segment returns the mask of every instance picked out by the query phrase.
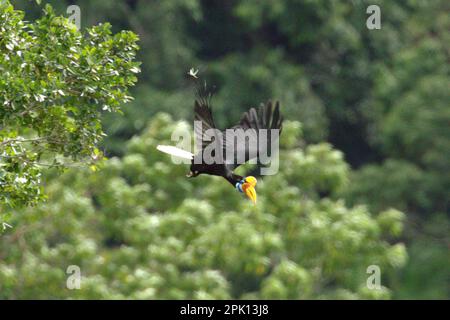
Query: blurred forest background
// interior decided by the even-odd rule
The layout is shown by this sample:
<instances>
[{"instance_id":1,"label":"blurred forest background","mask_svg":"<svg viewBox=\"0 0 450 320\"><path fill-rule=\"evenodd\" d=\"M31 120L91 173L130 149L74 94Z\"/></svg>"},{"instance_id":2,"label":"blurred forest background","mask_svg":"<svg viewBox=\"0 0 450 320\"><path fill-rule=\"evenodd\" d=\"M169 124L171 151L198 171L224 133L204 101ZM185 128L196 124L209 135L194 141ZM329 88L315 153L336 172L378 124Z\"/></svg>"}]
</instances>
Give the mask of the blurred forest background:
<instances>
[{"instance_id":1,"label":"blurred forest background","mask_svg":"<svg viewBox=\"0 0 450 320\"><path fill-rule=\"evenodd\" d=\"M138 58L142 63L138 81L130 93L135 99L122 107L123 115L105 112L102 123L107 136L100 148L108 158L98 171L73 167L62 174L47 169L43 184L48 200L33 207L14 209L5 219L12 227L0 233L0 298L95 298L180 299L184 298L355 299L450 299L450 215L449 210L450 168L450 33L449 2L444 0L354 1L308 0L258 0L72 1L50 1L58 14L67 16L66 7L76 3L81 9L81 29L109 21L113 31L130 30L140 36ZM225 182L212 176L186 180L187 165L173 165L168 156L155 151L156 144L171 144L170 137L175 128L192 126L193 92L185 76L190 67L197 67L218 90L213 102L215 119L221 128L236 123L243 111L269 99L280 100L286 121L281 139L280 172L257 183L258 205L254 207ZM26 11L26 19L32 21L42 15L42 7L31 1L11 1L15 8ZM366 29L367 9L372 3L381 6L381 30ZM79 265L82 275L81 290L66 289L67 266ZM366 284L368 266L377 264L381 271L381 289L369 289Z\"/></svg>"}]
</instances>

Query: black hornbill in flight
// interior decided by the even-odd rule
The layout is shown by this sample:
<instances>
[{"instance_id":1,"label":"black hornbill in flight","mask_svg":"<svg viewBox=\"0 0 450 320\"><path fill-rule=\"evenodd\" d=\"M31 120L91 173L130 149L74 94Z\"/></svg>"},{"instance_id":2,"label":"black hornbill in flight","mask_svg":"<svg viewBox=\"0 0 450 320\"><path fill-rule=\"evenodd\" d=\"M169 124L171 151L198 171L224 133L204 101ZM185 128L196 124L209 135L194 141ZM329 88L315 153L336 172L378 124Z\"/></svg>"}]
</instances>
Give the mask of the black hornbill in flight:
<instances>
[{"instance_id":1,"label":"black hornbill in flight","mask_svg":"<svg viewBox=\"0 0 450 320\"><path fill-rule=\"evenodd\" d=\"M283 119L280 113L279 101L274 104L269 100L266 104L262 104L257 108L252 108L243 114L238 124L229 129L234 131L238 130L245 135L259 138L260 129L266 129L267 134L265 143L246 143L244 138L244 143L234 140L228 142L226 133L217 129L212 114L211 104L212 92L206 84L198 86L194 106L194 129L196 135L199 139L201 148L195 155L192 153L172 146L158 145L157 149L161 151L172 155L191 160L190 172L186 177L195 177L201 174L206 174L225 177L224 178L230 183L240 192L244 193L255 204L257 199L255 188L257 181L255 177L251 176L242 177L233 172L238 166L250 160L255 160L260 164L259 158L261 154L273 154L271 149L272 139L278 139L282 129L282 123ZM212 143L219 143L216 150L224 150L219 158L223 161L203 161L204 150ZM226 149L232 146L232 159L226 158ZM278 130L278 134L272 135L273 130ZM239 162L238 154L242 155Z\"/></svg>"}]
</instances>

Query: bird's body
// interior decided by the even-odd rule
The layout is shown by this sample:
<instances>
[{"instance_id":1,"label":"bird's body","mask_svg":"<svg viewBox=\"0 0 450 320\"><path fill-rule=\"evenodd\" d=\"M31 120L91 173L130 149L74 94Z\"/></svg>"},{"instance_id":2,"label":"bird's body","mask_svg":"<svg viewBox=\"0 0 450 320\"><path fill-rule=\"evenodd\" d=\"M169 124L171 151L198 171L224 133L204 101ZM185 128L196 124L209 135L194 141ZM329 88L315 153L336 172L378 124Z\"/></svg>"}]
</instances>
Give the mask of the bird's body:
<instances>
[{"instance_id":1,"label":"bird's body","mask_svg":"<svg viewBox=\"0 0 450 320\"><path fill-rule=\"evenodd\" d=\"M261 154L272 153L271 147L273 140L277 139L282 128L282 117L279 110L279 105L277 101L274 106L270 101L265 104L261 104L258 109L252 108L243 114L239 123L224 132L217 129L212 115L211 104L212 93L205 84L197 89L197 98L194 105L194 128L200 147L198 153L194 154L169 146L158 146L158 150L177 156L190 159L191 163L189 177L195 177L201 174L205 174L223 177L239 191L245 193L255 204L256 200L256 193L254 188L257 180L251 176L245 177L235 174L234 170L240 165L250 160L255 160L259 164ZM263 136L266 140L261 143Z\"/></svg>"},{"instance_id":2,"label":"bird's body","mask_svg":"<svg viewBox=\"0 0 450 320\"><path fill-rule=\"evenodd\" d=\"M192 176L196 176L200 174L207 174L211 175L220 176L224 178L234 186L244 178L236 174L224 163L222 164L205 164L203 163L199 164L195 164L193 161L190 168L190 172L193 173Z\"/></svg>"}]
</instances>

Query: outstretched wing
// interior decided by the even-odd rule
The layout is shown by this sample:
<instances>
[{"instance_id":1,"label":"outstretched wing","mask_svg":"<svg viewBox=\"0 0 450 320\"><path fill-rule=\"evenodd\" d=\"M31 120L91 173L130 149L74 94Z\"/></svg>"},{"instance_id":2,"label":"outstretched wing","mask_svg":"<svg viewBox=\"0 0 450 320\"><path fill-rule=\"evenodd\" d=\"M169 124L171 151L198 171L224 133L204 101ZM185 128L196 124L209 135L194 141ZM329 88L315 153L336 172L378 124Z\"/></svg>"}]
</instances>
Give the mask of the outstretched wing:
<instances>
[{"instance_id":1,"label":"outstretched wing","mask_svg":"<svg viewBox=\"0 0 450 320\"><path fill-rule=\"evenodd\" d=\"M220 138L215 134L215 130L209 130L212 129L217 129L212 115L211 109L211 105L212 93L211 89L207 87L206 83L202 84L204 85L199 85L196 92L196 98L194 106L194 131L197 139L201 139L201 145L202 149L204 148L212 142Z\"/></svg>"},{"instance_id":2,"label":"outstretched wing","mask_svg":"<svg viewBox=\"0 0 450 320\"><path fill-rule=\"evenodd\" d=\"M244 132L245 140L237 138L229 139L229 136L225 135L225 148L234 148L234 159L227 158L228 164L227 166L232 170L244 163L255 158L260 164L260 155L265 155L272 156L271 144L277 139L282 130L282 125L283 119L280 113L280 106L278 100L274 105L270 100L264 105L262 103L258 109L252 108L248 111L244 113L238 125L231 128L238 135L237 131ZM260 129L266 129L266 134L267 140L265 141ZM273 136L271 129L278 130L278 134ZM260 143L258 139L262 139Z\"/></svg>"}]
</instances>

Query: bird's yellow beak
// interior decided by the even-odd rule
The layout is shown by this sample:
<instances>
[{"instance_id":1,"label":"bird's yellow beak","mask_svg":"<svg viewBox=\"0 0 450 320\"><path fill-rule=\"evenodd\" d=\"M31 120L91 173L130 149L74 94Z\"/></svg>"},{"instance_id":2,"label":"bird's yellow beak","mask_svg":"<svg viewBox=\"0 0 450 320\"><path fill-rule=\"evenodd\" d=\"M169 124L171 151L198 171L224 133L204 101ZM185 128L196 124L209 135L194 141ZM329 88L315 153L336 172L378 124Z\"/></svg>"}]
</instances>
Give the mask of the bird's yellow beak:
<instances>
[{"instance_id":1,"label":"bird's yellow beak","mask_svg":"<svg viewBox=\"0 0 450 320\"><path fill-rule=\"evenodd\" d=\"M246 195L253 203L254 204L256 204L257 197L255 188L257 181L254 177L250 176L245 178L245 182L242 185L242 189Z\"/></svg>"}]
</instances>

